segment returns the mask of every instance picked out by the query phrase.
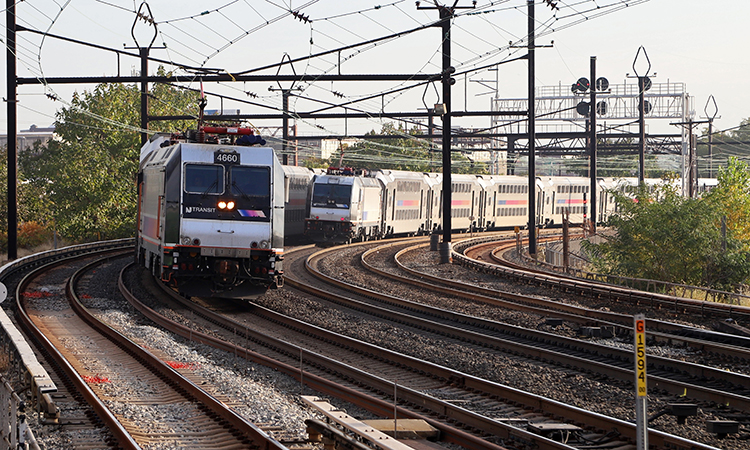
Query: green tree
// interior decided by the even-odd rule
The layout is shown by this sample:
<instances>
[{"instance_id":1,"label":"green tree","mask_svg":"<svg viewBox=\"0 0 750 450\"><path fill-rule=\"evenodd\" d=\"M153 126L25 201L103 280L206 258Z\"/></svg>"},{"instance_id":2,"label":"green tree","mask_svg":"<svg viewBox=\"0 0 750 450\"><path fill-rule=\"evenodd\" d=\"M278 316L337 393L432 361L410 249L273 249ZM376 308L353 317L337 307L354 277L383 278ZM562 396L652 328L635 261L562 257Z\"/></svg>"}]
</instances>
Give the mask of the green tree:
<instances>
[{"instance_id":1,"label":"green tree","mask_svg":"<svg viewBox=\"0 0 750 450\"><path fill-rule=\"evenodd\" d=\"M750 255L746 241L731 228L723 236L721 224L726 212L723 204L712 197L693 199L680 196L672 183L664 183L650 190L644 184L638 188L634 198L614 191L619 211L610 217L608 225L612 227L613 234L600 244L584 244L594 256L594 264L597 271L630 277L652 279L676 283L704 286L732 291L750 275ZM738 176L734 178L727 177L723 183L734 182L743 178Z\"/></svg>"},{"instance_id":2,"label":"green tree","mask_svg":"<svg viewBox=\"0 0 750 450\"><path fill-rule=\"evenodd\" d=\"M17 235L19 247L33 246L44 240L53 228L50 204L43 188L38 184L32 183L22 169L22 162L27 159L29 154L34 154L40 151L40 144L36 142L33 149L21 153L18 157L19 163L17 170L17 212L18 224ZM7 251L8 218L7 159L7 146L2 146L0 150L0 204L0 250ZM39 231L39 236L28 236L35 230Z\"/></svg>"},{"instance_id":3,"label":"green tree","mask_svg":"<svg viewBox=\"0 0 750 450\"><path fill-rule=\"evenodd\" d=\"M63 108L56 113L55 134L59 137L21 163L29 183L43 195L54 216L58 232L64 237L73 241L85 241L95 239L109 239L132 236L135 231L136 201L135 178L139 162L140 137L139 130L140 93L138 86L119 84L100 84L90 91L75 94L69 106ZM197 113L197 97L195 93L179 90L170 86L157 84L151 90L150 115ZM158 123L159 131L180 131L196 124L187 122Z\"/></svg>"},{"instance_id":4,"label":"green tree","mask_svg":"<svg viewBox=\"0 0 750 450\"><path fill-rule=\"evenodd\" d=\"M442 168L442 155L440 143L433 144L431 150L429 140L421 136L418 128L406 129L402 123L385 123L379 132L372 131L367 134L368 138L344 150L343 165L348 166L375 169L384 169L403 170L419 172L440 172ZM452 152L452 173L489 173L486 164L474 161L459 152ZM341 159L340 153L331 157L329 161L330 165L338 166ZM401 136L385 138L378 136Z\"/></svg>"},{"instance_id":5,"label":"green tree","mask_svg":"<svg viewBox=\"0 0 750 450\"><path fill-rule=\"evenodd\" d=\"M750 243L750 166L745 162L741 161L735 157L731 157L725 168L720 168L717 178L718 182L717 186L706 194L706 200L717 205L726 220L726 225L736 238L745 243Z\"/></svg>"}]
</instances>

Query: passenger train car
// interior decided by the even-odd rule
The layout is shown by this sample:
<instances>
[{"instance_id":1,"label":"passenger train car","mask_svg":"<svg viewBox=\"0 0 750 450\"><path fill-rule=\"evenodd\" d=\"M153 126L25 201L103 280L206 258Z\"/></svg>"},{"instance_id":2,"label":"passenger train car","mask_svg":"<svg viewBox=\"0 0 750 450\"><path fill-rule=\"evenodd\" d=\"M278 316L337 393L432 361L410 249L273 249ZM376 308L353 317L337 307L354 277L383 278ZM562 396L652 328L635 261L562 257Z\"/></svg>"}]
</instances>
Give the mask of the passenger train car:
<instances>
[{"instance_id":1,"label":"passenger train car","mask_svg":"<svg viewBox=\"0 0 750 450\"><path fill-rule=\"evenodd\" d=\"M309 217L306 221L305 234L318 243L338 243L394 236L428 234L442 227L443 215L442 174L384 170L368 173L345 169L333 169L324 175L315 176L312 181ZM455 174L451 178L451 225L454 231L486 230L525 226L528 220L528 178L509 176ZM562 223L563 212L568 210L571 222L582 223L587 216L587 197L590 187L588 178L551 177L537 177L536 182L536 216L538 225L551 226ZM600 199L599 222L607 215L609 201ZM602 179L600 183L602 191L610 184Z\"/></svg>"},{"instance_id":2,"label":"passenger train car","mask_svg":"<svg viewBox=\"0 0 750 450\"><path fill-rule=\"evenodd\" d=\"M283 271L285 171L271 148L175 141L172 136L156 135L141 149L140 164L137 181L138 204L136 260L167 284L177 288L183 294L201 296L239 297L252 296L283 284ZM294 177L287 189L292 206L304 205L309 183L301 180L302 194ZM312 174L304 174L303 180L311 180ZM259 139L243 139L252 143Z\"/></svg>"},{"instance_id":3,"label":"passenger train car","mask_svg":"<svg viewBox=\"0 0 750 450\"><path fill-rule=\"evenodd\" d=\"M443 211L442 174L384 170L368 172L342 168L333 168L323 175L315 175L311 181L311 199L308 217L305 221L304 233L315 242L332 244L396 236L428 234L443 227ZM529 214L528 177L454 174L451 178L451 228L456 232L476 230L505 229L527 226ZM603 223L616 207L612 191L616 189L625 192L638 184L636 179L599 178L596 184L597 218L591 218L591 192L590 179L582 177L541 177L536 177L534 218L537 226L560 226L567 211L570 223L581 224L588 220ZM703 180L704 191L714 184L711 180ZM661 180L646 180L651 186Z\"/></svg>"},{"instance_id":4,"label":"passenger train car","mask_svg":"<svg viewBox=\"0 0 750 450\"><path fill-rule=\"evenodd\" d=\"M186 295L226 297L249 297L283 285L282 265L284 240L308 239L320 244L334 244L410 235L427 234L440 230L443 225L443 174L387 170L364 171L346 168L312 169L281 165L272 148L177 140L174 136L157 135L142 148L138 180L138 221L136 260L162 280ZM529 214L528 177L454 174L451 178L451 228L456 232L527 227ZM591 219L589 178L540 176L535 178L535 226L559 226L566 211L571 222L579 224ZM616 208L611 190L632 191L638 180L598 178L597 183L597 224L604 221ZM715 180L701 180L701 193L715 185ZM258 143L259 139L244 139L249 143Z\"/></svg>"},{"instance_id":5,"label":"passenger train car","mask_svg":"<svg viewBox=\"0 0 750 450\"><path fill-rule=\"evenodd\" d=\"M310 188L315 172L304 167L283 165L284 177L284 227L285 235L291 238L297 236L302 236L304 232L305 219L309 210L310 194Z\"/></svg>"}]
</instances>

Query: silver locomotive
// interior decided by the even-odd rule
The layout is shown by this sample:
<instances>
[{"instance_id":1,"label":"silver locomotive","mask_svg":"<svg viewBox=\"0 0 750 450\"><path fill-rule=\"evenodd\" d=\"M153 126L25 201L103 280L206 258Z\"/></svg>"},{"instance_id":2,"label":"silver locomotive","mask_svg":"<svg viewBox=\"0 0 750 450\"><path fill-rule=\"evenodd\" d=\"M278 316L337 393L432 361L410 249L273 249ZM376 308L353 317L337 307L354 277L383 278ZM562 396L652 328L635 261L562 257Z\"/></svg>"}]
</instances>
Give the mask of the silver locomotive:
<instances>
[{"instance_id":1,"label":"silver locomotive","mask_svg":"<svg viewBox=\"0 0 750 450\"><path fill-rule=\"evenodd\" d=\"M177 141L171 136L156 135L142 148L137 182L138 202L136 260L165 283L190 296L243 297L252 296L283 285L284 207L284 171L272 148ZM242 133L245 142L260 143L249 133Z\"/></svg>"}]
</instances>

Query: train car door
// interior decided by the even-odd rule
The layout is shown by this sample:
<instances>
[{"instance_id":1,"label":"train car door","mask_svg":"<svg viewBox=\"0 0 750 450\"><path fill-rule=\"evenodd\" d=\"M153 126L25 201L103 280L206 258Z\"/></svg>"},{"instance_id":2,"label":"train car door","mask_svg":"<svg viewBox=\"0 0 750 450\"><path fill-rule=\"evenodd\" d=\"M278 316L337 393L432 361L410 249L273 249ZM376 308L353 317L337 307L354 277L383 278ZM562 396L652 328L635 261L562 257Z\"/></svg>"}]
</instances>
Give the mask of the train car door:
<instances>
[{"instance_id":1,"label":"train car door","mask_svg":"<svg viewBox=\"0 0 750 450\"><path fill-rule=\"evenodd\" d=\"M602 189L599 194L599 199L600 203L599 210L599 222L604 222L607 218L609 213L608 208L610 201L610 194L606 189Z\"/></svg>"},{"instance_id":2,"label":"train car door","mask_svg":"<svg viewBox=\"0 0 750 450\"><path fill-rule=\"evenodd\" d=\"M471 204L469 220L470 222L469 224L470 228L475 228L476 226L475 220L477 219L477 215L475 215L476 193L476 192L472 190L471 195Z\"/></svg>"},{"instance_id":3,"label":"train car door","mask_svg":"<svg viewBox=\"0 0 750 450\"><path fill-rule=\"evenodd\" d=\"M487 206L486 202L488 197L486 189L479 192L479 198L480 198L479 202L478 219L477 224L480 229L485 229L487 224L486 213Z\"/></svg>"},{"instance_id":4,"label":"train car door","mask_svg":"<svg viewBox=\"0 0 750 450\"><path fill-rule=\"evenodd\" d=\"M386 187L382 189L383 195L381 209L382 230L380 234L384 235L387 233L386 226L387 220L388 206L388 202L390 201L388 188Z\"/></svg>"},{"instance_id":5,"label":"train car door","mask_svg":"<svg viewBox=\"0 0 750 450\"><path fill-rule=\"evenodd\" d=\"M543 189L540 189L537 194L537 201L535 217L536 217L536 223L535 225L544 223L544 209L545 193Z\"/></svg>"}]
</instances>

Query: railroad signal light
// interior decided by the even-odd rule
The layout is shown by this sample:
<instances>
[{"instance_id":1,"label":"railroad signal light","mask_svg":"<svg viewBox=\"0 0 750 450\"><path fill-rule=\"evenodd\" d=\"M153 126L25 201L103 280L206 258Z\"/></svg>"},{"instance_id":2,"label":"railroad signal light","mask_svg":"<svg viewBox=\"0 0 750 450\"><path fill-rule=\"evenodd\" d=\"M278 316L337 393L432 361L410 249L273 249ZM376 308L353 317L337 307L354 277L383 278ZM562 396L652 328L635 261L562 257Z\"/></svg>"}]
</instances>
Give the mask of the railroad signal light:
<instances>
[{"instance_id":1,"label":"railroad signal light","mask_svg":"<svg viewBox=\"0 0 750 450\"><path fill-rule=\"evenodd\" d=\"M580 101L576 107L576 111L579 115L588 117L590 113L590 103L585 101ZM607 103L604 101L600 101L596 103L596 114L601 116L606 114L607 110ZM651 110L651 105L649 104L646 108L647 113Z\"/></svg>"},{"instance_id":2,"label":"railroad signal light","mask_svg":"<svg viewBox=\"0 0 750 450\"><path fill-rule=\"evenodd\" d=\"M582 77L577 80L577 82L572 86L572 90L574 93L577 92L583 93L587 91L590 87L590 83L588 79L584 77Z\"/></svg>"},{"instance_id":3,"label":"railroad signal light","mask_svg":"<svg viewBox=\"0 0 750 450\"><path fill-rule=\"evenodd\" d=\"M643 90L646 91L650 90L652 86L652 82L650 78L651 77L646 76L641 78L643 78Z\"/></svg>"},{"instance_id":4,"label":"railroad signal light","mask_svg":"<svg viewBox=\"0 0 750 450\"><path fill-rule=\"evenodd\" d=\"M644 100L643 104L644 114L648 114L652 111L653 107L652 104L648 101ZM640 109L640 104L639 106L639 111Z\"/></svg>"},{"instance_id":5,"label":"railroad signal light","mask_svg":"<svg viewBox=\"0 0 750 450\"><path fill-rule=\"evenodd\" d=\"M599 101L596 105L596 113L599 115L606 115L607 111L607 103L603 101Z\"/></svg>"},{"instance_id":6,"label":"railroad signal light","mask_svg":"<svg viewBox=\"0 0 750 450\"><path fill-rule=\"evenodd\" d=\"M609 87L609 80L604 77L598 77L595 83L595 86L597 91L606 91Z\"/></svg>"},{"instance_id":7,"label":"railroad signal light","mask_svg":"<svg viewBox=\"0 0 750 450\"><path fill-rule=\"evenodd\" d=\"M577 104L576 109L577 113L581 115L582 116L588 116L589 114L589 102L582 101Z\"/></svg>"}]
</instances>

